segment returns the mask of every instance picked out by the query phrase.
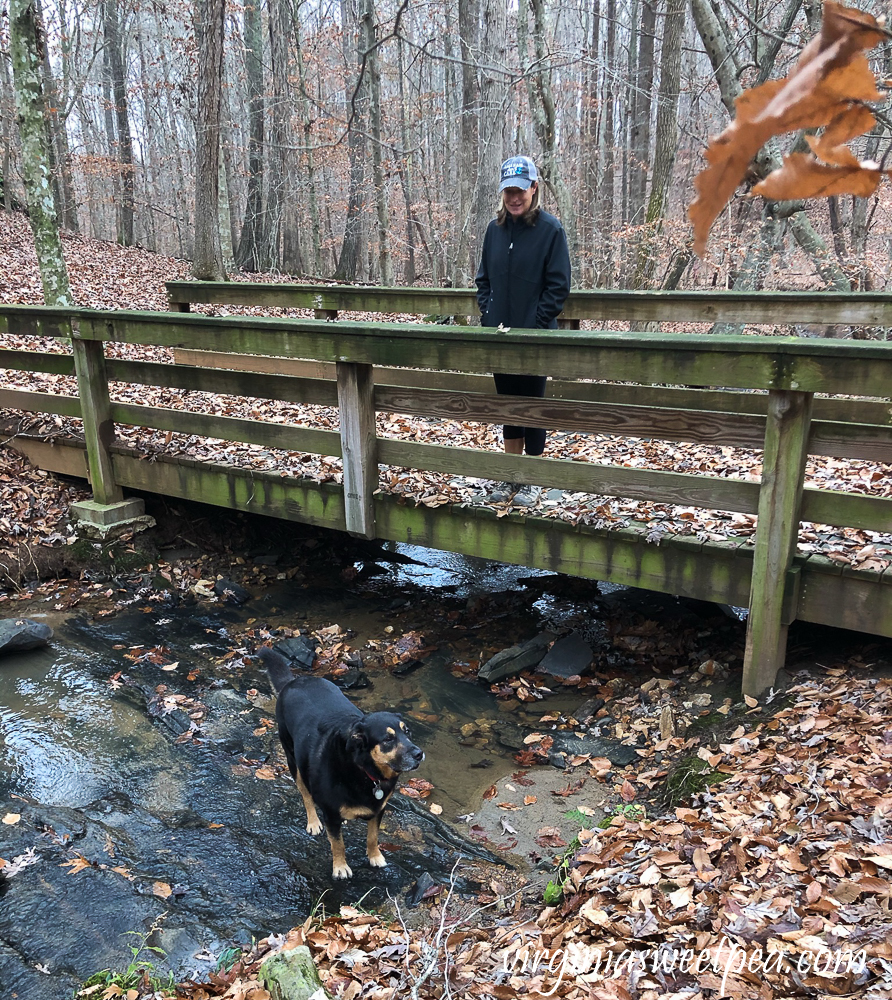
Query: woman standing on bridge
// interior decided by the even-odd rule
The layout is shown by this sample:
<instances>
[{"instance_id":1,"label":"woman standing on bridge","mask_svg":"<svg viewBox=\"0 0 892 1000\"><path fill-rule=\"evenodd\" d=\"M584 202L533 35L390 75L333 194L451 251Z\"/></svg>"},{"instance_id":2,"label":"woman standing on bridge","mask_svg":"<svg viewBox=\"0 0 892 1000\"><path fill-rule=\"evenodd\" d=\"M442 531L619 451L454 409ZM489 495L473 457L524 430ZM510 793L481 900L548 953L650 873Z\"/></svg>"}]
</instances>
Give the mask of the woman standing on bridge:
<instances>
[{"instance_id":1,"label":"woman standing on bridge","mask_svg":"<svg viewBox=\"0 0 892 1000\"><path fill-rule=\"evenodd\" d=\"M483 325L487 327L554 329L570 288L571 269L566 235L559 220L540 208L539 180L536 166L528 156L514 156L502 163L499 189L501 204L496 218L490 222L485 234L480 265L476 276L477 294ZM505 425L502 430L506 454L540 456L544 451L546 436L544 429ZM547 376L493 373L498 394L544 398ZM536 503L541 489L529 485L498 483L487 498L497 503L513 498L513 504L530 507Z\"/></svg>"}]
</instances>

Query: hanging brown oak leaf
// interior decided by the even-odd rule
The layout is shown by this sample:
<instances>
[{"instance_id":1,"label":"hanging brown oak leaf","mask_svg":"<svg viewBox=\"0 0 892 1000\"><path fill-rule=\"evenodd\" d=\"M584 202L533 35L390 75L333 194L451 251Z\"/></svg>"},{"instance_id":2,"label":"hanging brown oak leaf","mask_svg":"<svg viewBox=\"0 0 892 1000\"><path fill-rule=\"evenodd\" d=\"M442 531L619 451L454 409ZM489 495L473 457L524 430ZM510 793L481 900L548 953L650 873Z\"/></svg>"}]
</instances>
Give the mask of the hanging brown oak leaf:
<instances>
[{"instance_id":1,"label":"hanging brown oak leaf","mask_svg":"<svg viewBox=\"0 0 892 1000\"><path fill-rule=\"evenodd\" d=\"M753 193L774 200L785 200L846 194L866 197L874 194L884 173L874 161L860 161L844 143L872 129L877 120L870 109L862 105L852 107L832 120L819 137L809 136L805 138L815 155L796 153L784 157L783 165L754 187Z\"/></svg>"},{"instance_id":2,"label":"hanging brown oak leaf","mask_svg":"<svg viewBox=\"0 0 892 1000\"><path fill-rule=\"evenodd\" d=\"M792 72L784 80L770 81L744 92L735 100L736 118L706 149L705 158L710 165L695 178L696 198L687 212L694 227L694 250L700 257L705 251L709 229L743 179L758 150L773 136L800 129L822 127L849 113L862 111L860 102L882 99L862 50L873 47L887 36L884 28L872 15L826 0L821 31L804 49Z\"/></svg>"},{"instance_id":3,"label":"hanging brown oak leaf","mask_svg":"<svg viewBox=\"0 0 892 1000\"><path fill-rule=\"evenodd\" d=\"M883 173L873 161L860 162L853 157L854 163L843 166L832 166L819 163L815 157L801 152L785 155L782 167L774 171L753 188L753 193L774 200L790 200L846 194L867 197L875 193Z\"/></svg>"}]
</instances>

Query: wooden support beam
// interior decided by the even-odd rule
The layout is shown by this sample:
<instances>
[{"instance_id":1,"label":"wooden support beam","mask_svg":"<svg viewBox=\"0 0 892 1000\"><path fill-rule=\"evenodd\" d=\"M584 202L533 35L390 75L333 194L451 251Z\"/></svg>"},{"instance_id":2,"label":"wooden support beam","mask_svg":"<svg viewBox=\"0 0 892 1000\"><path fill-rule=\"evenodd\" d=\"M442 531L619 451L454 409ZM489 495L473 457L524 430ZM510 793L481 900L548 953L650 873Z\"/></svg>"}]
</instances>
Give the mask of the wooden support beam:
<instances>
[{"instance_id":1,"label":"wooden support beam","mask_svg":"<svg viewBox=\"0 0 892 1000\"><path fill-rule=\"evenodd\" d=\"M378 485L377 447L372 366L368 364L337 362L337 377L346 520L347 531L354 536L372 539L376 537L374 505L374 493Z\"/></svg>"},{"instance_id":2,"label":"wooden support beam","mask_svg":"<svg viewBox=\"0 0 892 1000\"><path fill-rule=\"evenodd\" d=\"M111 417L111 407L104 363L104 347L102 342L94 340L81 340L78 320L72 319L72 347L79 392L91 483L94 499L99 504L112 504L120 502L123 498L122 490L115 481L110 452L110 447L114 438L114 424Z\"/></svg>"},{"instance_id":3,"label":"wooden support beam","mask_svg":"<svg viewBox=\"0 0 892 1000\"><path fill-rule=\"evenodd\" d=\"M785 606L785 589L797 541L813 394L786 390L771 390L769 397L750 602L742 685L744 694L758 695L773 685L778 671L784 664L788 625L796 611Z\"/></svg>"}]
</instances>

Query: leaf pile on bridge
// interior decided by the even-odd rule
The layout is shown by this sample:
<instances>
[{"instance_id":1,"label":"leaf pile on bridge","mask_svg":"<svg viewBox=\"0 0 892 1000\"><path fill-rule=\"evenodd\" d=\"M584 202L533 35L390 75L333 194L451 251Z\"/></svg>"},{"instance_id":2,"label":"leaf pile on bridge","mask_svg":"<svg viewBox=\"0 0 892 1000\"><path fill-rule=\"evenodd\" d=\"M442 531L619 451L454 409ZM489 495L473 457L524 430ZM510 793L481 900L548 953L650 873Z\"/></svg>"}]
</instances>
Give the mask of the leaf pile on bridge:
<instances>
[{"instance_id":1,"label":"leaf pile on bridge","mask_svg":"<svg viewBox=\"0 0 892 1000\"><path fill-rule=\"evenodd\" d=\"M76 299L83 305L96 308L166 309L164 282L184 277L184 262L77 236L65 236L65 249ZM657 545L668 534L690 535L706 540L753 537L755 519L749 515L574 493L550 495L546 489L532 514L601 528L643 526L648 540ZM725 446L687 445L599 434L551 434L545 456L559 459L758 480L761 458L756 452ZM340 459L217 441L196 436L117 425L117 442L147 453L173 454L204 461L215 461L324 482L341 482L342 471ZM112 383L115 400L336 430L338 413L332 408ZM892 562L892 534L807 524L801 525L800 548L858 567L881 570ZM381 489L427 506L485 503L487 483L436 473L380 467ZM0 276L0 302L41 302L40 283L26 220L0 212L0 232L11 267ZM497 429L489 425L378 414L378 433L435 443L501 450ZM805 485L892 497L892 467L863 460L842 460L810 456ZM36 417L23 427L18 411L0 411L0 424L8 438L20 429L47 436L81 433L79 419ZM0 386L77 395L75 378L3 370ZM170 349L108 344L109 355L173 363ZM34 350L35 342L4 335L0 346ZM40 349L62 351L65 345L41 341ZM262 310L266 314L299 314L299 310ZM226 313L259 313L258 309L231 308ZM503 516L516 508L494 504Z\"/></svg>"}]
</instances>

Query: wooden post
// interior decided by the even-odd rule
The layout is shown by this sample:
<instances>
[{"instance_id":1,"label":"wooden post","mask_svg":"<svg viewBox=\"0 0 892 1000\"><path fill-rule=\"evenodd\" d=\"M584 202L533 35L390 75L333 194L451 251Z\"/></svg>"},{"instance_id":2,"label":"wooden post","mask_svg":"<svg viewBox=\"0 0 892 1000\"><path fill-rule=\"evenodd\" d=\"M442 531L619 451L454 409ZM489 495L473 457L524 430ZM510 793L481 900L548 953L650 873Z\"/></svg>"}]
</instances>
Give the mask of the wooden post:
<instances>
[{"instance_id":1,"label":"wooden post","mask_svg":"<svg viewBox=\"0 0 892 1000\"><path fill-rule=\"evenodd\" d=\"M77 319L72 319L72 348L81 404L89 472L94 499L98 504L107 505L117 503L124 499L121 489L115 482L111 461L110 446L114 437L114 424L111 418L110 400L104 362L103 341L80 339L80 328Z\"/></svg>"},{"instance_id":2,"label":"wooden post","mask_svg":"<svg viewBox=\"0 0 892 1000\"><path fill-rule=\"evenodd\" d=\"M778 671L784 664L789 620L795 615L795 609L785 609L785 588L797 541L813 393L771 389L767 418L748 622L742 688L744 694L758 695L773 685Z\"/></svg>"},{"instance_id":3,"label":"wooden post","mask_svg":"<svg viewBox=\"0 0 892 1000\"><path fill-rule=\"evenodd\" d=\"M346 529L351 535L371 539L376 537L376 531L373 494L378 485L376 433L372 368L370 364L338 361L337 366L337 385L339 405L345 503Z\"/></svg>"}]
</instances>

